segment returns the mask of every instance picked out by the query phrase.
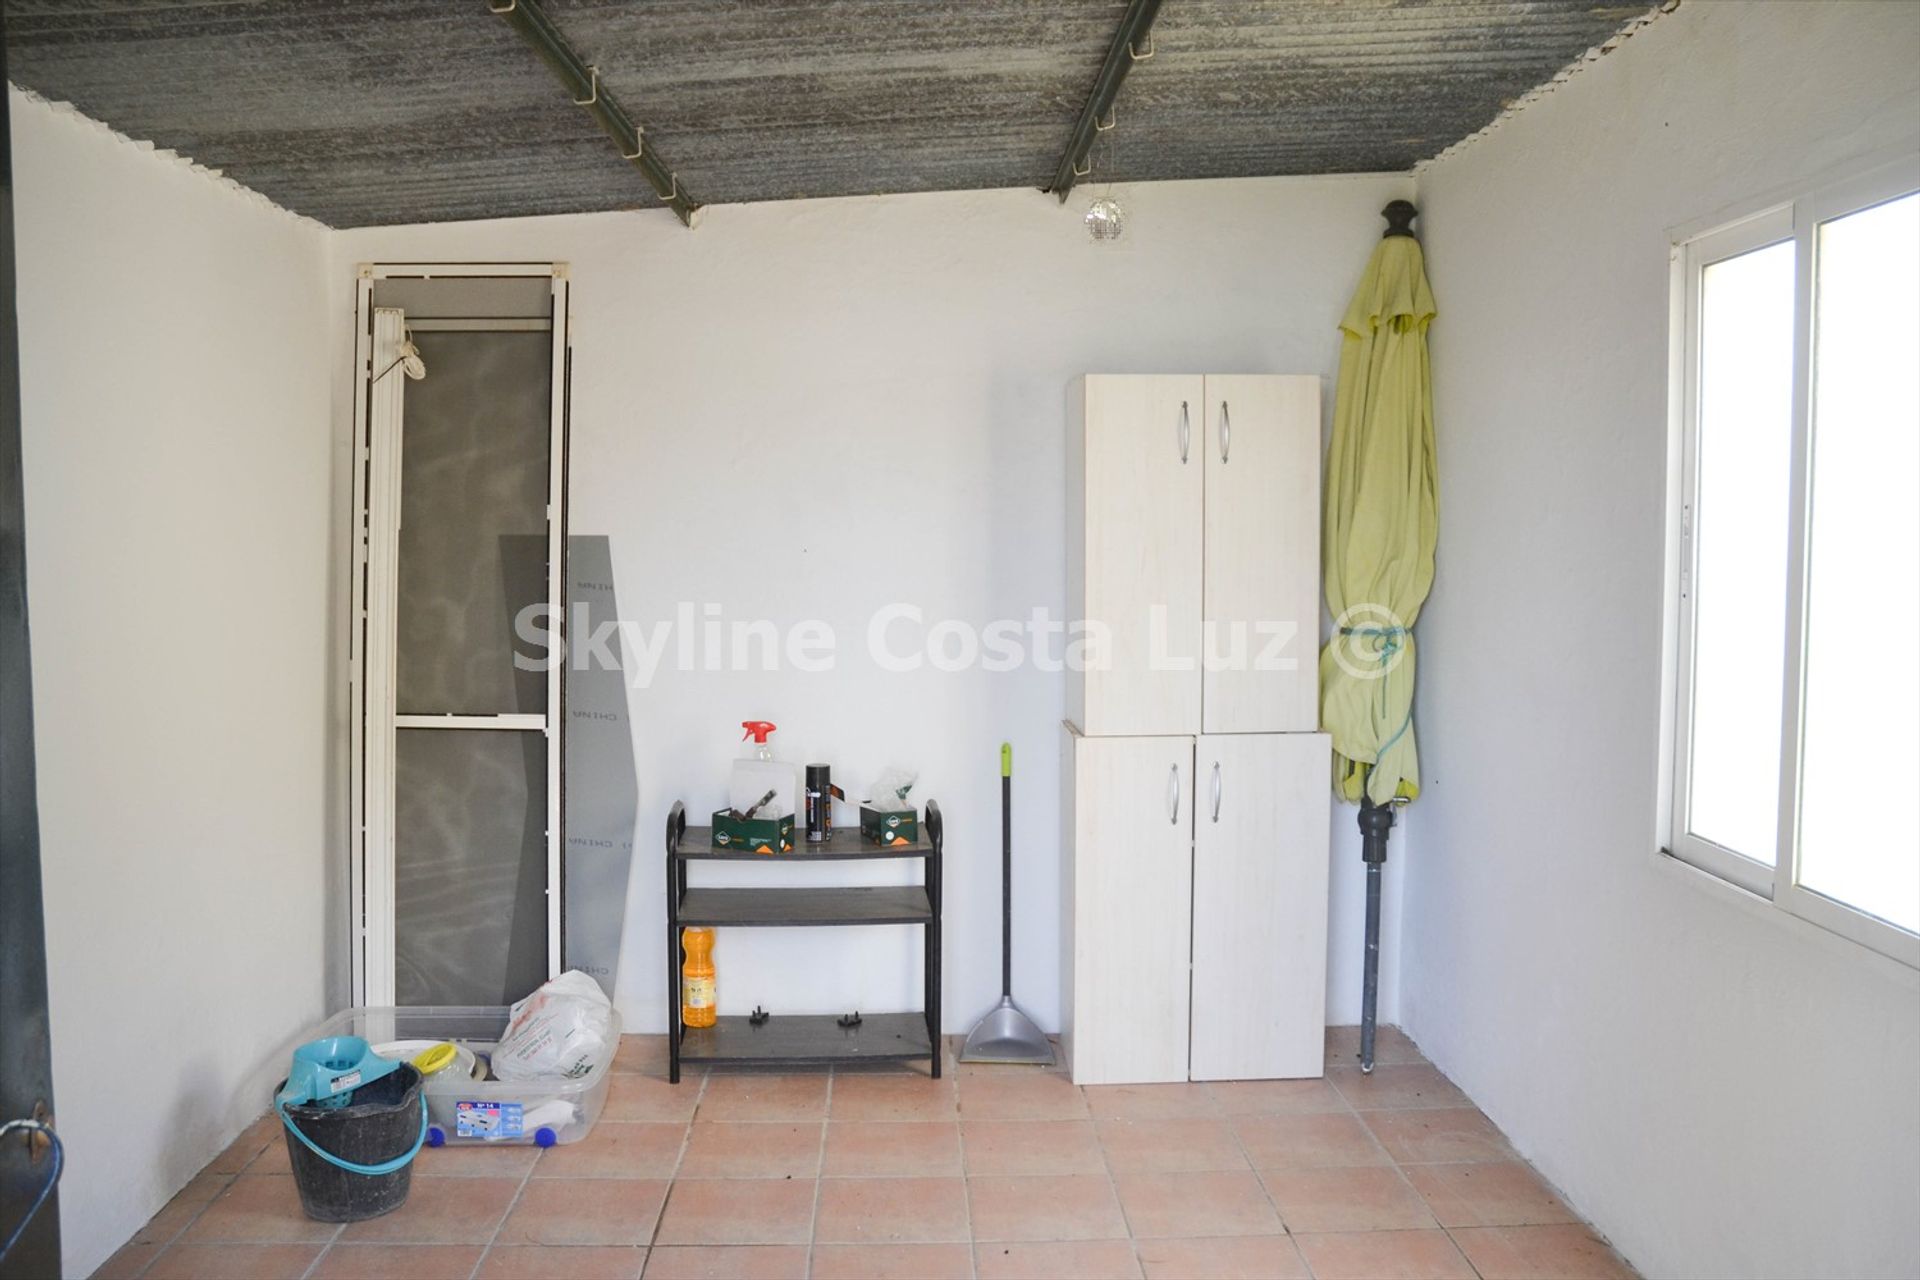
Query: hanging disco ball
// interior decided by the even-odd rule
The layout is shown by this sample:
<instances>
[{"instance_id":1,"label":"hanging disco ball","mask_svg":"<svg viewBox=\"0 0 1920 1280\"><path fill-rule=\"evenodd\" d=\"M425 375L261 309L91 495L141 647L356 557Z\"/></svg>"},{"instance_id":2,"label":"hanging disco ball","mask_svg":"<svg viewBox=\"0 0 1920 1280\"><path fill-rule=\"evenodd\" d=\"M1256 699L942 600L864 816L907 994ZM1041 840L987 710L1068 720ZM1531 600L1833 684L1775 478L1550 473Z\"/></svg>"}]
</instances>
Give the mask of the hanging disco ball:
<instances>
[{"instance_id":1,"label":"hanging disco ball","mask_svg":"<svg viewBox=\"0 0 1920 1280\"><path fill-rule=\"evenodd\" d=\"M1092 238L1101 242L1115 240L1121 236L1124 222L1123 211L1119 203L1111 197L1103 196L1092 201L1083 220Z\"/></svg>"}]
</instances>

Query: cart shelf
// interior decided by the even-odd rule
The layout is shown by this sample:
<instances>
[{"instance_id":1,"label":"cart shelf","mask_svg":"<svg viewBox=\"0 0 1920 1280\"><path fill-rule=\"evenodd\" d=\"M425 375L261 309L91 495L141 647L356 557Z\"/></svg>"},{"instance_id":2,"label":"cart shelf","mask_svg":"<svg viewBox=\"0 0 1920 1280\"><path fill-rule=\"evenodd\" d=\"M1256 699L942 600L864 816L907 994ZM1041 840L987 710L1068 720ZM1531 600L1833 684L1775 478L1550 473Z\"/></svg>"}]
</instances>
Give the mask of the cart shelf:
<instances>
[{"instance_id":1,"label":"cart shelf","mask_svg":"<svg viewBox=\"0 0 1920 1280\"><path fill-rule=\"evenodd\" d=\"M926 889L921 885L812 888L768 887L715 888L690 886L683 895L677 920L681 926L793 927L902 924L924 924L932 918L932 908Z\"/></svg>"},{"instance_id":2,"label":"cart shelf","mask_svg":"<svg viewBox=\"0 0 1920 1280\"><path fill-rule=\"evenodd\" d=\"M882 846L868 841L855 829L837 828L823 843L803 843L797 838L793 851L778 854L760 853L738 846L720 846L713 844L711 827L686 827L678 841L671 844L672 856L681 860L708 860L774 862L819 861L850 861L930 857L935 849L924 830L917 840L908 843Z\"/></svg>"},{"instance_id":3,"label":"cart shelf","mask_svg":"<svg viewBox=\"0 0 1920 1280\"><path fill-rule=\"evenodd\" d=\"M837 1015L796 1015L771 1018L755 1027L745 1015L720 1016L712 1028L685 1028L680 1047L681 1061L723 1065L826 1065L862 1061L908 1061L932 1057L926 1017L917 1012L864 1015L858 1027L841 1028Z\"/></svg>"},{"instance_id":4,"label":"cart shelf","mask_svg":"<svg viewBox=\"0 0 1920 1280\"><path fill-rule=\"evenodd\" d=\"M713 845L710 828L686 826L684 805L676 801L668 817L666 837L668 987L670 1079L678 1083L682 1061L721 1065L827 1065L857 1061L929 1060L932 1076L940 1076L941 887L943 824L938 803L927 801L918 841L884 846L865 841L856 830L838 830L824 843L799 846L793 853L764 854ZM758 1024L739 1015L721 1016L711 1028L689 1028L682 1023L680 995L681 929L691 926L766 927L870 926L915 924L923 929L925 991L922 1011L863 1014L857 1026L843 1027L837 1015L773 1015ZM699 861L824 862L919 859L923 866L922 884L908 885L810 886L689 886L689 865Z\"/></svg>"}]
</instances>

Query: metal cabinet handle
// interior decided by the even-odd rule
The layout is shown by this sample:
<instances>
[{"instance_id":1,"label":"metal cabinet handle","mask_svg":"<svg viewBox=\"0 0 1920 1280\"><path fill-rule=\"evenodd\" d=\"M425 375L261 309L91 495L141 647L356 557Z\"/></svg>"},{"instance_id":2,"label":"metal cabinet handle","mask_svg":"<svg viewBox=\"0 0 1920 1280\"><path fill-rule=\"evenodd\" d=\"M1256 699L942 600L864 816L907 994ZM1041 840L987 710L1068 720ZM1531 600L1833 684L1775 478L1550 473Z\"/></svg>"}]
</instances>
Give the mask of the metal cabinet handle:
<instances>
[{"instance_id":1,"label":"metal cabinet handle","mask_svg":"<svg viewBox=\"0 0 1920 1280\"><path fill-rule=\"evenodd\" d=\"M1174 764L1170 769L1168 796L1171 824L1177 824L1179 812L1180 788L1179 784L1178 765Z\"/></svg>"},{"instance_id":2,"label":"metal cabinet handle","mask_svg":"<svg viewBox=\"0 0 1920 1280\"><path fill-rule=\"evenodd\" d=\"M1212 821L1217 824L1219 820L1222 798L1222 772L1220 763L1216 761L1213 765L1212 772Z\"/></svg>"},{"instance_id":3,"label":"metal cabinet handle","mask_svg":"<svg viewBox=\"0 0 1920 1280\"><path fill-rule=\"evenodd\" d=\"M1220 437L1220 455L1222 463L1226 464L1229 460L1230 438L1231 430L1229 406L1223 399L1222 406Z\"/></svg>"},{"instance_id":4,"label":"metal cabinet handle","mask_svg":"<svg viewBox=\"0 0 1920 1280\"><path fill-rule=\"evenodd\" d=\"M1188 463L1191 433L1188 402L1183 400L1181 404L1180 416L1176 434L1180 460L1183 465Z\"/></svg>"}]
</instances>

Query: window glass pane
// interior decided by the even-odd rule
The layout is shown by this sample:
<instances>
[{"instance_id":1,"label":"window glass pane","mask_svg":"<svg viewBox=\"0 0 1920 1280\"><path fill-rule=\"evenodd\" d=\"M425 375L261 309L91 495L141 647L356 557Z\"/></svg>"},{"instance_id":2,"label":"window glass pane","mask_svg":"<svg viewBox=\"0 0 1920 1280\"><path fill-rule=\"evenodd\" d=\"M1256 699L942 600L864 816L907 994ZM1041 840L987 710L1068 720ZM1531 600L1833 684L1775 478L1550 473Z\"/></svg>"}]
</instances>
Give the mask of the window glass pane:
<instances>
[{"instance_id":1,"label":"window glass pane","mask_svg":"<svg viewBox=\"0 0 1920 1280\"><path fill-rule=\"evenodd\" d=\"M396 732L394 851L395 924L394 951L396 997L400 1005L503 1005L522 998L547 977L546 749L544 736L536 731L434 729L401 729Z\"/></svg>"},{"instance_id":2,"label":"window glass pane","mask_svg":"<svg viewBox=\"0 0 1920 1280\"><path fill-rule=\"evenodd\" d=\"M1920 842L1914 828L1920 760L1920 664L1915 657L1915 637L1920 634L1920 195L1913 195L1822 224L1818 230L1805 694L1800 799L1800 881L1805 887L1911 930L1920 931Z\"/></svg>"},{"instance_id":3,"label":"window glass pane","mask_svg":"<svg viewBox=\"0 0 1920 1280\"><path fill-rule=\"evenodd\" d=\"M1703 272L1699 324L1699 386L1694 529L1692 700L1689 831L1762 864L1775 862L1783 669L1793 345L1794 249L1791 240L1708 265Z\"/></svg>"},{"instance_id":4,"label":"window glass pane","mask_svg":"<svg viewBox=\"0 0 1920 1280\"><path fill-rule=\"evenodd\" d=\"M546 510L549 482L551 335L545 332L419 331L412 334L426 364L427 376L406 386L402 456L402 517L398 547L396 697L400 714L545 713L546 672L516 667L515 652L538 654L516 638L515 621L522 608L548 599Z\"/></svg>"}]
</instances>

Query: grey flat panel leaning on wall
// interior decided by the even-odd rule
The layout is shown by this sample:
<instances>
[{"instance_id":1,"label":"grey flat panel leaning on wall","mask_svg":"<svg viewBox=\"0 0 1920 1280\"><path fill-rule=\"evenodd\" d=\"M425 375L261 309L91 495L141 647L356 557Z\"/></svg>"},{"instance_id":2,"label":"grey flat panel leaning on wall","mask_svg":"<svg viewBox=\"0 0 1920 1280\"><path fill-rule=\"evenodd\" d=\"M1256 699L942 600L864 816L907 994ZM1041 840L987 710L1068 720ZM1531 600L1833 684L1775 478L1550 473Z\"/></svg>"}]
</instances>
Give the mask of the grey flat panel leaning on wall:
<instances>
[{"instance_id":1,"label":"grey flat panel leaning on wall","mask_svg":"<svg viewBox=\"0 0 1920 1280\"><path fill-rule=\"evenodd\" d=\"M502 1005L523 997L547 978L545 736L538 731L498 730L401 729L397 731L395 841L395 991L398 1005Z\"/></svg>"},{"instance_id":2,"label":"grey flat panel leaning on wall","mask_svg":"<svg viewBox=\"0 0 1920 1280\"><path fill-rule=\"evenodd\" d=\"M594 662L585 669L571 662L567 670L564 725L564 955L566 967L586 971L612 996L618 969L634 843L638 792L624 671ZM609 540L605 535L568 538L569 620L575 627L597 629L618 621ZM617 642L608 646L617 659L620 653Z\"/></svg>"}]
</instances>

